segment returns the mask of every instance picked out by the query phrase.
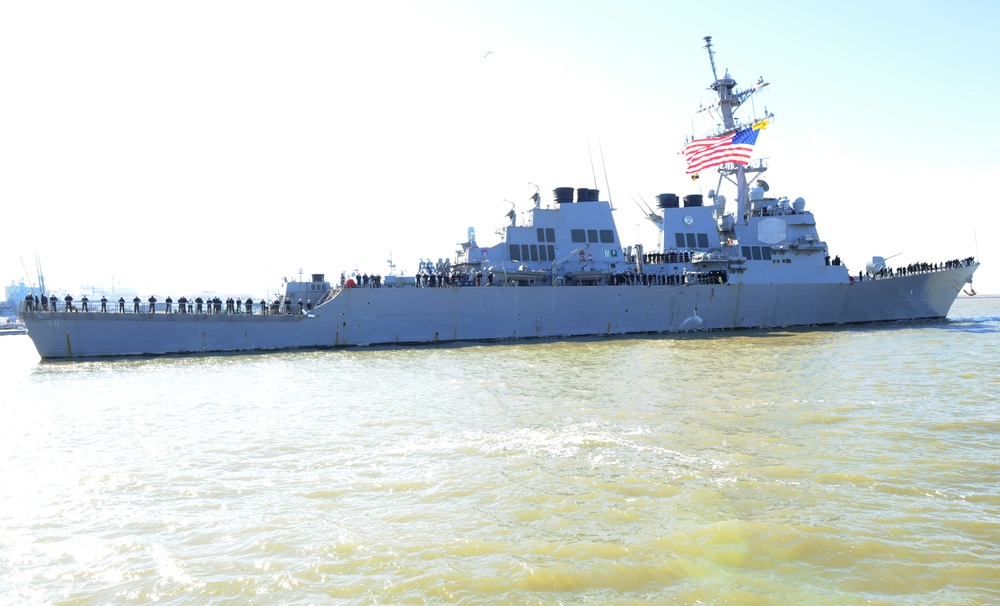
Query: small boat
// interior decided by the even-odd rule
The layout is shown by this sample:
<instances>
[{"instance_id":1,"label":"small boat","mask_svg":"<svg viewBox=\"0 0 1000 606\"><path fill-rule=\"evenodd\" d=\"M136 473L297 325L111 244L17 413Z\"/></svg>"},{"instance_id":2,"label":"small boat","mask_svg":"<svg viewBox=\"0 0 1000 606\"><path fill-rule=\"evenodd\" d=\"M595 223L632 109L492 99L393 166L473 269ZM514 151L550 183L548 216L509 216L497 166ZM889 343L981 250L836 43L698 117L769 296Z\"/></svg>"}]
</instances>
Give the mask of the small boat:
<instances>
[{"instance_id":1,"label":"small boat","mask_svg":"<svg viewBox=\"0 0 1000 606\"><path fill-rule=\"evenodd\" d=\"M542 269L531 269L526 264L522 264L516 267L510 268L503 266L490 266L486 271L493 274L496 280L506 281L510 284L524 285L525 284L540 284L547 283L551 277L551 273Z\"/></svg>"},{"instance_id":2,"label":"small boat","mask_svg":"<svg viewBox=\"0 0 1000 606\"><path fill-rule=\"evenodd\" d=\"M23 323L12 321L8 318L4 324L0 324L0 336L22 335L27 333L27 328Z\"/></svg>"}]
</instances>

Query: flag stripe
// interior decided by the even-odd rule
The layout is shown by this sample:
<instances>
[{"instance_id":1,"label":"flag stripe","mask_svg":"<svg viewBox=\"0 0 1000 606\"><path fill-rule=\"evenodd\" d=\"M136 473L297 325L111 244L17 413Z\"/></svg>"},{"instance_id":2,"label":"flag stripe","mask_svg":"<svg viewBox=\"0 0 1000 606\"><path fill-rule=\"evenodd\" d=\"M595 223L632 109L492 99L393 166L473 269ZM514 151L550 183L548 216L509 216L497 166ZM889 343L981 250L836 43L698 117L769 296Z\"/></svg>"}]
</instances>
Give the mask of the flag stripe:
<instances>
[{"instance_id":1,"label":"flag stripe","mask_svg":"<svg viewBox=\"0 0 1000 606\"><path fill-rule=\"evenodd\" d=\"M759 131L751 127L740 130L731 135L692 141L684 150L685 157L688 165L687 174L694 174L704 169L729 163L748 165L753 146L756 141Z\"/></svg>"}]
</instances>

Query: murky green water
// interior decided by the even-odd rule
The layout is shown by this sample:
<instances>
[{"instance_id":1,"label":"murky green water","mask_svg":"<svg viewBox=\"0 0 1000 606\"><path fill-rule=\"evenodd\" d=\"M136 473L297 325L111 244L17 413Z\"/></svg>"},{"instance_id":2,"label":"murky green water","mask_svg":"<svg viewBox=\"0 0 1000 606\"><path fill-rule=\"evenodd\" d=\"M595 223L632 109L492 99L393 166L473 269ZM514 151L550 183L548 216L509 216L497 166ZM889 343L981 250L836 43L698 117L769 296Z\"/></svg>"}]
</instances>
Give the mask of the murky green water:
<instances>
[{"instance_id":1,"label":"murky green water","mask_svg":"<svg viewBox=\"0 0 1000 606\"><path fill-rule=\"evenodd\" d=\"M430 603L983 604L1000 602L1000 320L1000 299L958 300L948 322L835 331L757 333L677 339L604 340L506 345L42 364L24 336L0 340L4 386L0 434L0 604L185 604Z\"/></svg>"}]
</instances>

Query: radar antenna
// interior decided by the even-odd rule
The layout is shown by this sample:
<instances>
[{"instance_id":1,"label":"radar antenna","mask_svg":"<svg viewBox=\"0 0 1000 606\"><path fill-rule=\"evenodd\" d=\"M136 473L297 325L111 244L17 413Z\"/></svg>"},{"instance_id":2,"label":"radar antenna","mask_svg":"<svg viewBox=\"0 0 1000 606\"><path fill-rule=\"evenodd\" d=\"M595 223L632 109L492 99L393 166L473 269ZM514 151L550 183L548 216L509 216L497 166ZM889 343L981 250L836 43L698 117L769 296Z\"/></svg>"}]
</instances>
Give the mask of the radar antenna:
<instances>
[{"instance_id":1,"label":"radar antenna","mask_svg":"<svg viewBox=\"0 0 1000 606\"><path fill-rule=\"evenodd\" d=\"M541 201L540 192L539 194L540 188L535 184L530 182L527 184L535 187L535 191L530 198L534 204L534 208L540 208Z\"/></svg>"},{"instance_id":2,"label":"radar antenna","mask_svg":"<svg viewBox=\"0 0 1000 606\"><path fill-rule=\"evenodd\" d=\"M704 39L706 43L705 48L707 49L710 61L711 68L713 73L713 79L718 80L716 67L714 61L714 54L711 43L712 37L710 36L705 36Z\"/></svg>"}]
</instances>

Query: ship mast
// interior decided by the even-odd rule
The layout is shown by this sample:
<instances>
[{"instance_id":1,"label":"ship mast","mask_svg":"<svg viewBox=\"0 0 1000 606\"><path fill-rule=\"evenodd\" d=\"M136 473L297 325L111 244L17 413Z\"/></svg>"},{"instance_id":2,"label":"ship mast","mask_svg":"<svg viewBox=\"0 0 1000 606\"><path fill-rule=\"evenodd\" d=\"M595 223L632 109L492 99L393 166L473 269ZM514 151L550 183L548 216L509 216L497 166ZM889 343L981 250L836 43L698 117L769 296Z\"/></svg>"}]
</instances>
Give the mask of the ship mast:
<instances>
[{"instance_id":1,"label":"ship mast","mask_svg":"<svg viewBox=\"0 0 1000 606\"><path fill-rule=\"evenodd\" d=\"M704 36L705 46L708 53L714 80L709 89L716 91L719 99L718 105L722 118L722 132L717 134L728 134L735 133L738 129L734 115L736 110L755 93L768 84L761 77L752 88L740 91L735 90L736 81L729 76L728 69L722 78L718 78L714 57L714 52L711 41L712 36ZM747 172L756 175L766 171L766 166L763 162L759 161L747 166L723 167L719 169L722 175L736 175L737 195L737 202L741 217L746 217L750 213L747 178ZM772 119L774 114L769 114L765 109L765 119Z\"/></svg>"},{"instance_id":2,"label":"ship mast","mask_svg":"<svg viewBox=\"0 0 1000 606\"><path fill-rule=\"evenodd\" d=\"M708 53L713 75L714 81L710 88L716 91L719 97L719 105L723 120L723 126L726 131L735 130L735 122L733 116L735 110L743 101L735 95L733 90L736 86L736 82L729 75L727 71L724 77L720 79L717 75L716 66L714 60L714 53L711 42L711 36L706 36L704 39L706 43L705 47Z\"/></svg>"}]
</instances>

